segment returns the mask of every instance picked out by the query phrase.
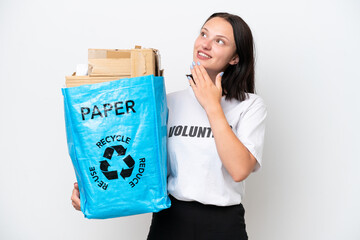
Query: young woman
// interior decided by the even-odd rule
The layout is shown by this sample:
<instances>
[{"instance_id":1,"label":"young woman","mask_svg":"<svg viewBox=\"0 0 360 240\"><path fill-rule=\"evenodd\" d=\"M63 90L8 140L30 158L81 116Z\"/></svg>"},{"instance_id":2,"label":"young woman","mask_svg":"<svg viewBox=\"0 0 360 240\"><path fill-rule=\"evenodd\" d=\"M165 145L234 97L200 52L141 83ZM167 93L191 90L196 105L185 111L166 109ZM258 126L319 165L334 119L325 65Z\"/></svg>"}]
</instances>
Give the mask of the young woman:
<instances>
[{"instance_id":1,"label":"young woman","mask_svg":"<svg viewBox=\"0 0 360 240\"><path fill-rule=\"evenodd\" d=\"M248 239L245 227L244 214L244 209L241 203L244 195L244 181L250 173L259 169L261 162L265 128L266 109L262 99L255 94L253 40L251 31L246 23L238 16L226 13L215 13L206 20L194 45L193 56L193 62L190 67L191 75L188 76L190 87L182 91L168 94L167 98L169 111L168 128L168 191L173 204L170 208L153 214L148 240L204 240ZM73 206L80 211L79 193L76 183L72 196Z\"/></svg>"}]
</instances>

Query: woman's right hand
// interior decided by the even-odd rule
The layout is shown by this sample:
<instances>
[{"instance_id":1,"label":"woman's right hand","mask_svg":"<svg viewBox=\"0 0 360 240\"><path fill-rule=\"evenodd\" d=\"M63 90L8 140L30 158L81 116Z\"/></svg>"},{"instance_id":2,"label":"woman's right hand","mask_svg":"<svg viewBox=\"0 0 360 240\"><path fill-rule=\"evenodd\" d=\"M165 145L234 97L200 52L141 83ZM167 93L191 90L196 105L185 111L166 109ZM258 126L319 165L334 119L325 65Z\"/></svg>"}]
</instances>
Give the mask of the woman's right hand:
<instances>
[{"instance_id":1,"label":"woman's right hand","mask_svg":"<svg viewBox=\"0 0 360 240\"><path fill-rule=\"evenodd\" d=\"M73 189L71 198L73 207L77 210L79 211L81 210L80 205L80 194L78 184L76 181L74 184L74 189Z\"/></svg>"}]
</instances>

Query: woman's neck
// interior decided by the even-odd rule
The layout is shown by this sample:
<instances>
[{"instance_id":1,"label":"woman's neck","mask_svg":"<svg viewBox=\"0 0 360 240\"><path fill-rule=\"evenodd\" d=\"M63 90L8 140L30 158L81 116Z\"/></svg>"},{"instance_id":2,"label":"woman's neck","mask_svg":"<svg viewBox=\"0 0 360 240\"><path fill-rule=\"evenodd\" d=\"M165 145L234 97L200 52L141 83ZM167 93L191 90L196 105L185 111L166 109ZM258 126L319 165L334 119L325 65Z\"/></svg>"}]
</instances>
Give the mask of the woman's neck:
<instances>
[{"instance_id":1,"label":"woman's neck","mask_svg":"<svg viewBox=\"0 0 360 240\"><path fill-rule=\"evenodd\" d=\"M216 77L218 73L210 71L207 70L209 76L213 83L215 84Z\"/></svg>"}]
</instances>

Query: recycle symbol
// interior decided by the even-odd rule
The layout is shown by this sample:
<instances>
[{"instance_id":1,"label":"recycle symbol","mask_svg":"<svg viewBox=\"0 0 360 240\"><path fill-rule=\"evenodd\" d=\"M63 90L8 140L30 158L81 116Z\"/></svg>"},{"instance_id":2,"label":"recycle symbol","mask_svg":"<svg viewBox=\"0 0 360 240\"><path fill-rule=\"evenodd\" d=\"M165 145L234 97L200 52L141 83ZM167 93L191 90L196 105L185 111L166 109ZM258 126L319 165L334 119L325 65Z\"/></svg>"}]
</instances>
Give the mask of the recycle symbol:
<instances>
[{"instance_id":1,"label":"recycle symbol","mask_svg":"<svg viewBox=\"0 0 360 240\"><path fill-rule=\"evenodd\" d=\"M109 162L112 158L115 151L116 152L118 157L119 156L124 156L126 153L126 149L121 145L116 145L118 146L113 146L106 148L104 152L103 157L107 159L107 160L104 160L100 161L100 168L105 177L109 180L118 179L118 172L119 171L115 170L110 171L108 170L111 165L108 162L109 159ZM127 155L123 160L128 167L128 169L124 169L124 167L121 171L120 174L125 181L125 178L130 177L134 168L135 162L133 158L129 155Z\"/></svg>"}]
</instances>

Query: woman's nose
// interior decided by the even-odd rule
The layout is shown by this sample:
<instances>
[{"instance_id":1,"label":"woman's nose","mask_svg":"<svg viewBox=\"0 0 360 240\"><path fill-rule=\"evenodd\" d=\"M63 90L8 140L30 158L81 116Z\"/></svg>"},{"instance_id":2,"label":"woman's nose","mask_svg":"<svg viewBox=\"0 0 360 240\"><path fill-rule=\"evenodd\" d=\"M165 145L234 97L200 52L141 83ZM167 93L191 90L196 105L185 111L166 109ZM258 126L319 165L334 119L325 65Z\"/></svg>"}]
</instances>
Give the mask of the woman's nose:
<instances>
[{"instance_id":1,"label":"woman's nose","mask_svg":"<svg viewBox=\"0 0 360 240\"><path fill-rule=\"evenodd\" d=\"M202 46L203 48L208 50L211 49L211 40L207 39L204 39L202 43Z\"/></svg>"}]
</instances>

